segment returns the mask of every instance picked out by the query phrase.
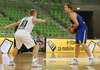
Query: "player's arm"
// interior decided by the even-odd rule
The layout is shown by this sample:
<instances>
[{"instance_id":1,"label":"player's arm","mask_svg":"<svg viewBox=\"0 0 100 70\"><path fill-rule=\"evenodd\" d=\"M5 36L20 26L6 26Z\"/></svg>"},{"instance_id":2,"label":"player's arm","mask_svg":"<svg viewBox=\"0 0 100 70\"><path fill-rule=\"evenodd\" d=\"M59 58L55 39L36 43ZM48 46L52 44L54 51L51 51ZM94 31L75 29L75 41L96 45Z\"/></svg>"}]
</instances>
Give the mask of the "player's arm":
<instances>
[{"instance_id":1,"label":"player's arm","mask_svg":"<svg viewBox=\"0 0 100 70\"><path fill-rule=\"evenodd\" d=\"M79 24L76 18L77 18L76 12L75 14L74 12L70 14L70 17L71 19L74 23L75 24L73 28L73 31L77 28Z\"/></svg>"},{"instance_id":2,"label":"player's arm","mask_svg":"<svg viewBox=\"0 0 100 70\"><path fill-rule=\"evenodd\" d=\"M10 28L16 26L18 26L21 22L21 20L17 22L4 27L1 28L4 29Z\"/></svg>"},{"instance_id":3,"label":"player's arm","mask_svg":"<svg viewBox=\"0 0 100 70\"><path fill-rule=\"evenodd\" d=\"M48 18L44 20L35 18L33 20L34 23L38 22L39 23L46 23L48 19Z\"/></svg>"}]
</instances>

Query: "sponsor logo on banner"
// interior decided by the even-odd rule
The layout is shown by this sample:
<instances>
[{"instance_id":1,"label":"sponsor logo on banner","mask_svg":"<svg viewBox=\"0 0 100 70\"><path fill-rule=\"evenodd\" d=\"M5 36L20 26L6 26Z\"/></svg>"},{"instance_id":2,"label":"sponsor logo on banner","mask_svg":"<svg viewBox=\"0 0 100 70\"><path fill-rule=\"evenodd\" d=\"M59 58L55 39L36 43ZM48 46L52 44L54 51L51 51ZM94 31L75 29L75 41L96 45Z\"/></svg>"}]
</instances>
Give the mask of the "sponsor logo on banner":
<instances>
[{"instance_id":1,"label":"sponsor logo on banner","mask_svg":"<svg viewBox=\"0 0 100 70\"><path fill-rule=\"evenodd\" d=\"M97 43L100 48L100 40L98 43L97 41Z\"/></svg>"},{"instance_id":2,"label":"sponsor logo on banner","mask_svg":"<svg viewBox=\"0 0 100 70\"><path fill-rule=\"evenodd\" d=\"M75 52L75 47L76 43L75 45L75 39L48 39L47 37L46 44L46 52ZM96 52L96 50L99 50L95 48L98 48L97 44L100 45L100 40L96 40L88 39L86 44L89 48L91 52L92 54L92 52ZM80 52L85 52L83 47L80 45ZM100 51L100 46L99 48Z\"/></svg>"},{"instance_id":3,"label":"sponsor logo on banner","mask_svg":"<svg viewBox=\"0 0 100 70\"><path fill-rule=\"evenodd\" d=\"M6 37L0 37L0 42L1 52L4 53L12 53L14 48L14 38Z\"/></svg>"},{"instance_id":4,"label":"sponsor logo on banner","mask_svg":"<svg viewBox=\"0 0 100 70\"><path fill-rule=\"evenodd\" d=\"M49 39L48 44L49 46L53 52L54 52L54 51L56 48L55 44L50 40Z\"/></svg>"}]
</instances>

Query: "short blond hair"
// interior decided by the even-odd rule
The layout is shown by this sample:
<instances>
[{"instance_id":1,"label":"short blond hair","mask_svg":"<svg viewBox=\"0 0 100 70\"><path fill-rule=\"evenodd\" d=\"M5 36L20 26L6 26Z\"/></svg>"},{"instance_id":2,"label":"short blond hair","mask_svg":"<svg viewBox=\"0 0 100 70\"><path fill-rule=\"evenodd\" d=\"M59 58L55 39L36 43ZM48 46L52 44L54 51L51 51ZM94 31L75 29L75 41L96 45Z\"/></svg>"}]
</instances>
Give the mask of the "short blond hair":
<instances>
[{"instance_id":1,"label":"short blond hair","mask_svg":"<svg viewBox=\"0 0 100 70\"><path fill-rule=\"evenodd\" d=\"M29 12L29 15L32 16L36 13L36 10L35 9L31 9Z\"/></svg>"}]
</instances>

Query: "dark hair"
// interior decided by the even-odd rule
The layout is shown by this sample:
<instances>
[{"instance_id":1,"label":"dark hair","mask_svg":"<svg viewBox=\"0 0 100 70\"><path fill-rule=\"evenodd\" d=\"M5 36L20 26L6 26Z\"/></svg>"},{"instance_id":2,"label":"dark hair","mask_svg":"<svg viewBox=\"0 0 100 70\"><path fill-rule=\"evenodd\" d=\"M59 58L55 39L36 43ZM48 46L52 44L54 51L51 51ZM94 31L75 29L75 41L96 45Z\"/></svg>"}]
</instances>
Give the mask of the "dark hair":
<instances>
[{"instance_id":1,"label":"dark hair","mask_svg":"<svg viewBox=\"0 0 100 70\"><path fill-rule=\"evenodd\" d=\"M48 36L53 36L51 34Z\"/></svg>"},{"instance_id":2,"label":"dark hair","mask_svg":"<svg viewBox=\"0 0 100 70\"><path fill-rule=\"evenodd\" d=\"M68 3L64 4L69 7L67 8L71 8L69 9L72 10L72 5Z\"/></svg>"},{"instance_id":3,"label":"dark hair","mask_svg":"<svg viewBox=\"0 0 100 70\"><path fill-rule=\"evenodd\" d=\"M41 33L37 32L36 31L37 35L41 35L39 34Z\"/></svg>"},{"instance_id":4,"label":"dark hair","mask_svg":"<svg viewBox=\"0 0 100 70\"><path fill-rule=\"evenodd\" d=\"M29 15L32 16L36 13L36 10L35 9L31 9L29 12Z\"/></svg>"}]
</instances>

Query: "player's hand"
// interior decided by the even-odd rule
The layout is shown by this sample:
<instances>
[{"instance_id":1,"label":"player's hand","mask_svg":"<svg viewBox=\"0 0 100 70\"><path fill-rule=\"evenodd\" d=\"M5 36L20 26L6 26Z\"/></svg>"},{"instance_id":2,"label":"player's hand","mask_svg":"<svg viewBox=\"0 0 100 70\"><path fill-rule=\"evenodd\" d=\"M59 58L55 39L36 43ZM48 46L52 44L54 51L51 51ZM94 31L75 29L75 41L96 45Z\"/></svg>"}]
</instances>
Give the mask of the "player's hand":
<instances>
[{"instance_id":1,"label":"player's hand","mask_svg":"<svg viewBox=\"0 0 100 70\"><path fill-rule=\"evenodd\" d=\"M45 23L46 23L48 19L49 18L45 19Z\"/></svg>"},{"instance_id":2,"label":"player's hand","mask_svg":"<svg viewBox=\"0 0 100 70\"><path fill-rule=\"evenodd\" d=\"M74 29L72 28L71 27L71 32L74 33Z\"/></svg>"},{"instance_id":3,"label":"player's hand","mask_svg":"<svg viewBox=\"0 0 100 70\"><path fill-rule=\"evenodd\" d=\"M3 30L8 28L6 27L2 27Z\"/></svg>"}]
</instances>

